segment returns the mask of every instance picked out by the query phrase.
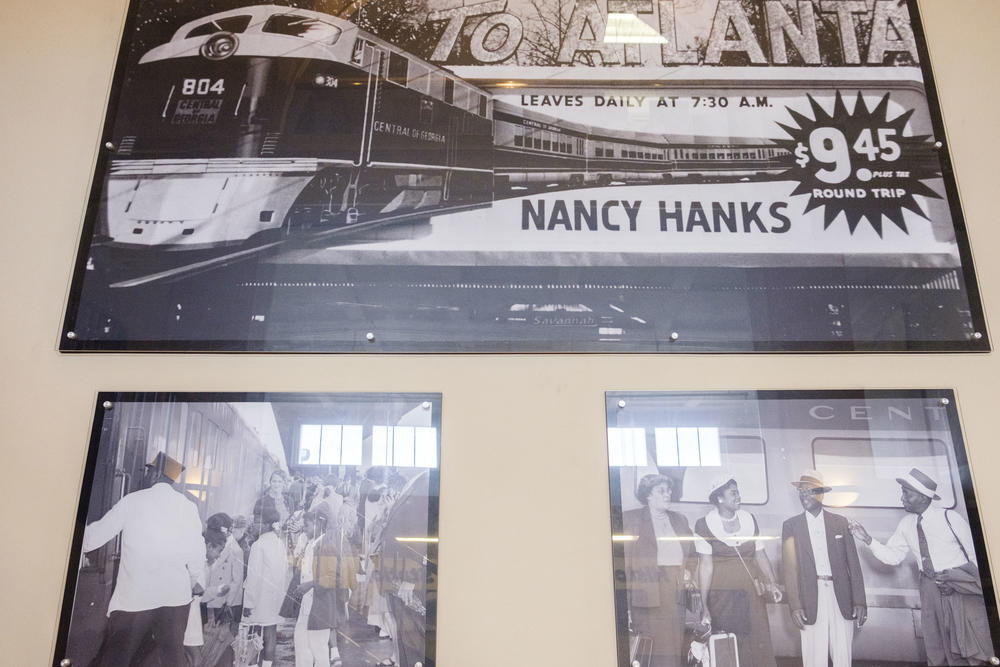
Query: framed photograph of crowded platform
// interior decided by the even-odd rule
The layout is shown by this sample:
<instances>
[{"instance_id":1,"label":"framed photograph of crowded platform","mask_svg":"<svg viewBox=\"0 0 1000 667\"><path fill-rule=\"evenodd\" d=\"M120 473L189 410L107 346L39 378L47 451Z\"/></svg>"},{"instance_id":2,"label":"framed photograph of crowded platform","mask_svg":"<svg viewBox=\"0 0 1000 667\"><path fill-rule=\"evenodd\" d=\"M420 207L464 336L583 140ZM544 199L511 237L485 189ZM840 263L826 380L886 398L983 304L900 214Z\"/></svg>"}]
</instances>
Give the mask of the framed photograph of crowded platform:
<instances>
[{"instance_id":1,"label":"framed photograph of crowded platform","mask_svg":"<svg viewBox=\"0 0 1000 667\"><path fill-rule=\"evenodd\" d=\"M322 664L348 667L435 665L441 395L426 393L290 394L280 393L103 393L99 394L83 482L53 664L201 666Z\"/></svg>"},{"instance_id":2,"label":"framed photograph of crowded platform","mask_svg":"<svg viewBox=\"0 0 1000 667\"><path fill-rule=\"evenodd\" d=\"M622 667L738 665L792 667L992 664L1000 626L979 511L951 390L887 390L869 391L610 392L606 395L618 664Z\"/></svg>"},{"instance_id":3,"label":"framed photograph of crowded platform","mask_svg":"<svg viewBox=\"0 0 1000 667\"><path fill-rule=\"evenodd\" d=\"M63 351L102 350L409 352L986 351L990 346L916 0L576 0L365 0L205 0L132 0L128 12L60 343Z\"/></svg>"}]
</instances>

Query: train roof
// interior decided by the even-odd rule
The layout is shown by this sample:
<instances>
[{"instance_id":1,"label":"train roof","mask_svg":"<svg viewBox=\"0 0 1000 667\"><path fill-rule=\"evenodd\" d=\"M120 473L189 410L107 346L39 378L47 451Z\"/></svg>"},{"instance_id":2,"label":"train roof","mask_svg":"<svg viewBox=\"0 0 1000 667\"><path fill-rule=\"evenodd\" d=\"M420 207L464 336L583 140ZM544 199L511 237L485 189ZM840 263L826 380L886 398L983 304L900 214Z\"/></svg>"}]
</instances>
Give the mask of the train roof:
<instances>
[{"instance_id":1,"label":"train roof","mask_svg":"<svg viewBox=\"0 0 1000 667\"><path fill-rule=\"evenodd\" d=\"M189 32L207 23L244 16L248 16L252 19L245 29L239 32L260 32L266 19L276 14L298 15L319 20L325 20L336 17L310 10L288 6L268 5L253 5L219 12L183 24L174 34L171 41L181 40L185 39ZM220 26L219 30L224 30Z\"/></svg>"},{"instance_id":2,"label":"train roof","mask_svg":"<svg viewBox=\"0 0 1000 667\"><path fill-rule=\"evenodd\" d=\"M332 59L336 57L335 47L343 35L358 30L355 25L343 19L318 12L294 7L271 5L254 5L214 13L185 23L176 30L170 41L152 49L142 56L140 63L198 55L208 39L219 33L230 33L237 38L237 46L232 55L279 56L318 59ZM275 16L301 17L309 21L309 25L283 28L268 22Z\"/></svg>"},{"instance_id":3,"label":"train roof","mask_svg":"<svg viewBox=\"0 0 1000 667\"><path fill-rule=\"evenodd\" d=\"M244 7L218 12L187 22L177 29L169 42L153 48L140 58L141 63L175 57L184 57L198 54L207 37L219 32L231 32L241 40L238 49L260 56L292 56L302 58L331 59L343 60L332 48L342 35L347 35L344 41L359 37L387 51L391 51L418 62L425 67L491 98L489 93L448 70L427 62L397 46L363 30L347 19L315 11L294 7L274 5L252 5ZM316 37L272 33L265 30L268 20L275 15L299 16L328 25L338 31L336 40L321 30L316 31Z\"/></svg>"},{"instance_id":4,"label":"train roof","mask_svg":"<svg viewBox=\"0 0 1000 667\"><path fill-rule=\"evenodd\" d=\"M753 146L772 145L768 138L732 137L682 134L658 134L625 130L619 130L576 123L494 99L494 111L516 116L581 133L600 140L645 143L661 146L668 145L685 146L698 145Z\"/></svg>"}]
</instances>

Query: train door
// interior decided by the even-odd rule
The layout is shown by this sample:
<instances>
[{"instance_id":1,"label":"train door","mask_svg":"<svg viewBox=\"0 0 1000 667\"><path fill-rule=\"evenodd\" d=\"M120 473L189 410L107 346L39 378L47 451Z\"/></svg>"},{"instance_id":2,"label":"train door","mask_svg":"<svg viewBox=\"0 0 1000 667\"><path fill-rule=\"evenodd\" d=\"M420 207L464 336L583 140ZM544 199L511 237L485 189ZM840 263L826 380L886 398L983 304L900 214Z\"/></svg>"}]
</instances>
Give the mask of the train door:
<instances>
[{"instance_id":1,"label":"train door","mask_svg":"<svg viewBox=\"0 0 1000 667\"><path fill-rule=\"evenodd\" d=\"M88 513L94 519L101 517L123 497L141 487L146 460L147 436L150 414L144 409L136 411L123 404L113 411L107 411L102 425L100 457L95 467ZM102 637L107 619L105 614L117 579L121 556L121 535L95 551L81 556L74 605L76 609L88 610L86 614L74 614L67 650L75 664L89 664L101 642L94 642L92 637Z\"/></svg>"},{"instance_id":2,"label":"train door","mask_svg":"<svg viewBox=\"0 0 1000 667\"><path fill-rule=\"evenodd\" d=\"M345 187L340 211L345 213L345 222L350 225L358 220L357 199L359 184L369 155L377 108L379 103L381 84L384 74L386 54L366 40L359 40L353 59L360 62L361 69L367 73L364 115L359 153Z\"/></svg>"},{"instance_id":3,"label":"train door","mask_svg":"<svg viewBox=\"0 0 1000 667\"><path fill-rule=\"evenodd\" d=\"M445 171L442 198L446 201L450 199L450 193L454 172L454 168L458 163L458 152L462 129L461 124L463 115L451 109L449 112L447 134L446 133Z\"/></svg>"}]
</instances>

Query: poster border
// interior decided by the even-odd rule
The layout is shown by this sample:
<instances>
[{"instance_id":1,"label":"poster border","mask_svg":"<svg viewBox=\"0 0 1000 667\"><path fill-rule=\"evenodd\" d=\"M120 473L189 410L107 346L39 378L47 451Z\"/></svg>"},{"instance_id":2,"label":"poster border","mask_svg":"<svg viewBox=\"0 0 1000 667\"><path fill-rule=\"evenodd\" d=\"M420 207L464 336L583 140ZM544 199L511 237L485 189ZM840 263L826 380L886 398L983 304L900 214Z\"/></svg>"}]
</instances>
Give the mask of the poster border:
<instances>
[{"instance_id":1,"label":"poster border","mask_svg":"<svg viewBox=\"0 0 1000 667\"><path fill-rule=\"evenodd\" d=\"M443 397L442 392L261 392L177 391L98 391L95 403L94 415L73 524L65 578L53 651L52 667L63 667L70 631L85 530L105 418L117 402L302 402L326 400L371 400L377 396L403 401L408 400L431 403L431 426L437 429L438 467L429 471L429 488L437 492L428 495L427 526L429 535L439 536L441 477L443 451L441 430ZM437 610L435 605L433 620L425 625L425 656L437 656ZM426 546L428 563L439 564L439 543L429 541Z\"/></svg>"},{"instance_id":2,"label":"poster border","mask_svg":"<svg viewBox=\"0 0 1000 667\"><path fill-rule=\"evenodd\" d=\"M117 339L80 340L75 337L75 324L79 317L88 256L97 219L96 208L100 205L104 179L109 167L113 127L123 92L128 52L127 36L135 31L138 18L135 0L128 0L95 159L92 167L89 194L83 212L80 236L57 345L59 352L267 353L330 354L547 354L552 353L617 354L701 353L718 354L769 353L988 352L992 350L982 297L973 260L969 235L961 202L918 0L905 0L916 44L931 125L937 141L942 180L951 217L973 332L963 340L863 340L785 341L729 340L722 344L715 342L693 343L669 340L655 341L649 349L617 349L611 344L595 341L562 343L557 336L549 336L540 342L534 340L493 342L472 340L431 343L415 341L385 345L375 340L365 340L361 333L352 340L329 341L311 344L289 339L261 339L139 340Z\"/></svg>"}]
</instances>

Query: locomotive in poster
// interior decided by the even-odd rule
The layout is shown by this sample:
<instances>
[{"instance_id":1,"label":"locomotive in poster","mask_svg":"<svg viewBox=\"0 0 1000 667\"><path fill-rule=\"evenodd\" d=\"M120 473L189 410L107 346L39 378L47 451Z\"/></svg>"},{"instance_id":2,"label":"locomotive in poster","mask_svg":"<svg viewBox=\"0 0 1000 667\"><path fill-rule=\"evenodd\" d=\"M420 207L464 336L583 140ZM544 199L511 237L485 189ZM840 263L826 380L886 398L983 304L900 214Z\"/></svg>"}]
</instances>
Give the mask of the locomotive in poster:
<instances>
[{"instance_id":1,"label":"locomotive in poster","mask_svg":"<svg viewBox=\"0 0 1000 667\"><path fill-rule=\"evenodd\" d=\"M440 210L552 187L606 186L615 183L664 183L692 176L708 182L782 173L790 153L765 139L654 134L601 128L566 121L496 100L491 93L362 30L345 19L299 8L262 5L220 12L182 25L169 41L144 53L124 90L122 120L114 127L114 151L105 187L105 200L98 231L115 245L175 248L203 248L376 219L409 211Z\"/></svg>"}]
</instances>

